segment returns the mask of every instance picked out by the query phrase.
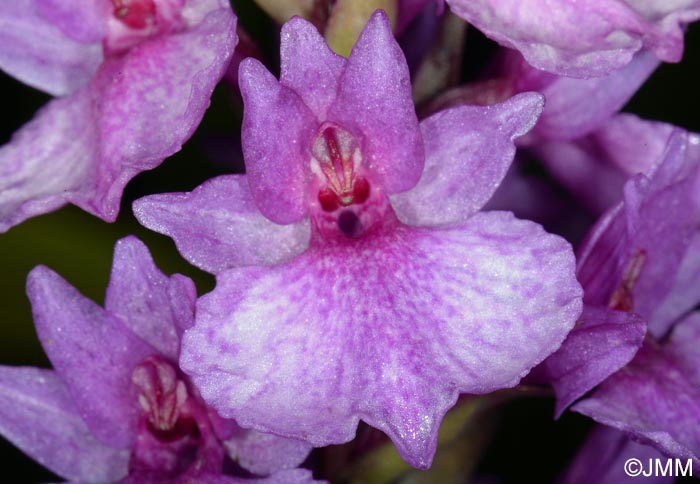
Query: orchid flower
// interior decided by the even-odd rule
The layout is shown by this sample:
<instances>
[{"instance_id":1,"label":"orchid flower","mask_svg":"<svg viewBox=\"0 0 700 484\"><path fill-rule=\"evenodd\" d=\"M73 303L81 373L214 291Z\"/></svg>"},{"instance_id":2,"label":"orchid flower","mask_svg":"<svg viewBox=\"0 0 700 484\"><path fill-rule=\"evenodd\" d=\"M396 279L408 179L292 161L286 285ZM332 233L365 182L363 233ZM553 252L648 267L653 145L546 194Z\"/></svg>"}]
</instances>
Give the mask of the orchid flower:
<instances>
[{"instance_id":1,"label":"orchid flower","mask_svg":"<svg viewBox=\"0 0 700 484\"><path fill-rule=\"evenodd\" d=\"M306 470L291 469L303 461L311 448L305 443L243 430L235 422L223 419L205 404L189 379L177 368L181 333L192 324L196 294L193 282L182 275L166 276L156 268L145 246L135 238L126 238L118 242L104 309L84 297L54 272L43 266L36 267L28 277L28 294L31 301L38 334L55 370L27 367L0 366L0 433L32 457L59 475L76 483L118 483L126 484L200 482L210 484L233 484L251 481L224 474L224 461L231 456L248 470L264 475L273 474L270 478L253 482L271 483L312 482Z\"/></svg>"},{"instance_id":2,"label":"orchid flower","mask_svg":"<svg viewBox=\"0 0 700 484\"><path fill-rule=\"evenodd\" d=\"M634 399L627 385L639 387L638 392L651 391L657 377L655 368L676 351L675 337L668 338L668 333L692 334L695 317L690 312L700 301L700 202L700 137L669 125L647 122L625 114L614 127L625 133L635 133L636 150L624 136L611 136L607 152L611 159L603 160L629 172L641 170L624 184L624 198L601 217L579 249L577 275L584 289L585 308L580 321L557 352L545 361L542 368L557 393L557 414L598 385L602 384L593 397L572 407L604 423L610 423L594 409L598 392L618 392L618 398ZM694 370L668 374L669 384L654 397L655 405L672 405L677 394L665 393L675 378L696 378ZM652 406L647 409L650 414L669 414ZM637 375L634 385L627 382L626 375ZM656 429L674 429L663 424Z\"/></svg>"},{"instance_id":3,"label":"orchid flower","mask_svg":"<svg viewBox=\"0 0 700 484\"><path fill-rule=\"evenodd\" d=\"M654 164L646 175L637 175L625 184L625 200L603 217L592 231L581 252L579 278L587 289L584 299L593 304L609 299L611 304L643 316L648 323L648 336L632 361L607 379L588 397L571 408L604 424L623 431L637 440L652 445L665 454L681 458L691 458L700 465L700 433L695 425L700 411L698 337L700 333L700 313L693 310L700 301L700 137L676 128L671 130L661 162Z\"/></svg>"},{"instance_id":4,"label":"orchid flower","mask_svg":"<svg viewBox=\"0 0 700 484\"><path fill-rule=\"evenodd\" d=\"M575 278L572 250L564 240L505 212L478 212L498 186L514 156L514 139L531 129L542 109L542 96L529 92L492 107L465 106L440 112L418 123L412 101L408 69L383 11L372 15L347 60L333 53L312 24L295 17L283 27L281 37L281 76L279 82L258 62L249 58L241 64L240 81L245 106L242 136L247 175L216 177L190 193L149 196L134 203L135 215L147 227L172 236L188 261L217 275L217 287L198 301L196 323L184 336L181 366L191 376L205 400L223 416L234 418L243 426L324 445L351 441L360 419L388 434L409 464L426 469L432 461L440 422L460 393L484 393L515 385L531 368L557 349L581 312L581 289Z\"/></svg>"},{"instance_id":5,"label":"orchid flower","mask_svg":"<svg viewBox=\"0 0 700 484\"><path fill-rule=\"evenodd\" d=\"M30 217L49 212L70 202L107 221L116 220L122 192L128 181L142 171L154 168L179 149L195 130L208 106L212 90L224 72L236 42L235 19L227 0L85 0L66 2L55 0L19 0L2 2L0 6L0 22L3 26L0 38L0 68L22 81L59 98L48 103L0 149L0 231L4 231Z\"/></svg>"}]
</instances>

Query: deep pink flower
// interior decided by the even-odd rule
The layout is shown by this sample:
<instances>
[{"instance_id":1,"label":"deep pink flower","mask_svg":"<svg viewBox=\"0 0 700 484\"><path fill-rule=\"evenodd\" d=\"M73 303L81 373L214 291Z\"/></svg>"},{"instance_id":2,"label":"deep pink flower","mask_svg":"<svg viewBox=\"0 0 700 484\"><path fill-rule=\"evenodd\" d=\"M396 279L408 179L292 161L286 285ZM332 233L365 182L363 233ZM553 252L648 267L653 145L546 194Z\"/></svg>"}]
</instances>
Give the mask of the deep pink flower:
<instances>
[{"instance_id":1,"label":"deep pink flower","mask_svg":"<svg viewBox=\"0 0 700 484\"><path fill-rule=\"evenodd\" d=\"M112 221L116 218L123 187L139 172L153 168L178 150L194 131L208 106L212 90L223 74L236 43L235 18L226 0L79 0L68 2L56 0L22 0L2 2L0 13L3 30L0 34L0 68L24 82L61 98L50 102L28 123L17 131L9 143L0 148L0 232L30 217L72 203L105 220Z\"/></svg>"},{"instance_id":2,"label":"deep pink flower","mask_svg":"<svg viewBox=\"0 0 700 484\"><path fill-rule=\"evenodd\" d=\"M182 275L166 276L156 268L145 246L134 237L118 242L104 309L84 297L55 273L44 267L36 267L28 277L28 289L38 334L55 370L26 367L0 367L0 432L29 455L62 477L78 483L115 483L130 484L195 482L229 484L248 482L224 474L223 462L229 455L246 468L261 475L295 467L306 457L311 447L304 443L244 430L233 421L223 419L204 403L189 379L177 368L181 333L193 323L196 294L192 281ZM312 482L310 475L304 470L280 471L262 483Z\"/></svg>"},{"instance_id":3,"label":"deep pink flower","mask_svg":"<svg viewBox=\"0 0 700 484\"><path fill-rule=\"evenodd\" d=\"M574 263L569 244L533 223L516 219L508 212L477 212L497 188L514 156L513 140L531 128L543 106L540 95L528 93L491 107L464 106L435 114L419 123L413 106L407 66L383 12L369 19L348 60L334 54L311 24L295 18L283 26L279 82L255 59L242 62L240 76L245 107L242 137L247 175L214 178L191 193L149 196L135 203L135 213L143 224L174 237L185 258L217 275L217 289L199 300L196 326L185 334L181 364L197 384L204 398L223 415L236 418L242 425L308 441L317 446L351 441L360 418L388 434L409 464L429 467L435 449L439 424L460 393L483 393L514 385L534 366L557 348L581 311L581 290L573 275Z\"/></svg>"}]
</instances>

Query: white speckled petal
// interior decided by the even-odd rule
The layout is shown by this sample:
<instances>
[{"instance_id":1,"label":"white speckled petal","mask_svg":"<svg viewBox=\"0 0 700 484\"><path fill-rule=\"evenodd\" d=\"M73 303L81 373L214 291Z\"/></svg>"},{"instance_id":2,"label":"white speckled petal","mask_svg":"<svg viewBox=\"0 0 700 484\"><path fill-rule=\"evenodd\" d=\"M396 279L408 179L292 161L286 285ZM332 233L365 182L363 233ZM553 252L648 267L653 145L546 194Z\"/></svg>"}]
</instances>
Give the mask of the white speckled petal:
<instances>
[{"instance_id":1,"label":"white speckled petal","mask_svg":"<svg viewBox=\"0 0 700 484\"><path fill-rule=\"evenodd\" d=\"M153 195L137 200L134 204L134 212L139 221L148 228L173 238L181 254L192 264L210 273L218 273L230 268L246 265L268 265L283 262L300 253L308 246L310 232L308 221L287 225L281 225L271 222L257 209L245 175L228 175L210 179L191 192Z\"/></svg>"},{"instance_id":2,"label":"white speckled petal","mask_svg":"<svg viewBox=\"0 0 700 484\"><path fill-rule=\"evenodd\" d=\"M412 190L391 196L391 203L400 219L410 225L426 226L455 225L465 221L488 201L500 184L513 160L515 152L514 139L524 134L532 128L543 108L543 97L534 93L525 93L516 96L505 102L490 106L463 106L441 111L421 122L421 132L425 143L426 161L425 168L417 185Z\"/></svg>"},{"instance_id":3,"label":"white speckled petal","mask_svg":"<svg viewBox=\"0 0 700 484\"><path fill-rule=\"evenodd\" d=\"M37 368L0 366L0 433L37 461L62 477L75 480L85 484L112 483L126 476L128 470L129 450L108 447L95 440L88 430L64 385L53 371Z\"/></svg>"},{"instance_id":4,"label":"white speckled petal","mask_svg":"<svg viewBox=\"0 0 700 484\"><path fill-rule=\"evenodd\" d=\"M475 214L464 226L454 229L428 230L399 225L345 244L316 246L282 266L231 270L219 275L215 290L199 300L195 327L184 333L181 367L190 374L204 397L223 416L236 419L241 425L309 441L316 446L352 440L359 418L389 434L406 461L422 469L430 465L436 444L438 426L445 411L453 405L459 392L483 393L514 385L535 365L557 349L581 312L581 289L574 277L574 259L570 246L561 238L546 233L537 224L517 220L507 212Z\"/></svg>"}]
</instances>

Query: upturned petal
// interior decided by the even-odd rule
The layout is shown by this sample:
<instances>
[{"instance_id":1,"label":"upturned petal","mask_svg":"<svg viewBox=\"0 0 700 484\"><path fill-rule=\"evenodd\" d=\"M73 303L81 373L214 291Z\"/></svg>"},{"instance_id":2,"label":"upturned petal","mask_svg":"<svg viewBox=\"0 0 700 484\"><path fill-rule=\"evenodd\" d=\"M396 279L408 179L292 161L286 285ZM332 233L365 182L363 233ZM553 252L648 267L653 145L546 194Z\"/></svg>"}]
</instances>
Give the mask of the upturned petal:
<instances>
[{"instance_id":1,"label":"upturned petal","mask_svg":"<svg viewBox=\"0 0 700 484\"><path fill-rule=\"evenodd\" d=\"M581 312L581 289L572 276L574 262L570 247L562 239L545 233L537 224L516 220L508 213L480 213L459 228L429 231L398 225L384 233L369 234L351 244L316 245L288 263L274 267L231 270L219 275L216 289L199 300L196 326L184 334L181 367L192 376L204 398L224 416L236 418L240 425L306 440L317 446L352 440L359 418L386 432L394 441L402 456L415 467L428 467L435 449L438 427L445 411L454 404L459 392L482 393L516 384L525 373L559 346Z\"/></svg>"},{"instance_id":2,"label":"upturned petal","mask_svg":"<svg viewBox=\"0 0 700 484\"><path fill-rule=\"evenodd\" d=\"M569 334L561 347L544 362L542 366L556 394L555 416L559 417L568 406L625 365L632 359L642 344L646 330L646 323L642 318L633 313L589 306L585 306L578 324Z\"/></svg>"},{"instance_id":3,"label":"upturned petal","mask_svg":"<svg viewBox=\"0 0 700 484\"><path fill-rule=\"evenodd\" d=\"M53 371L36 368L0 366L0 433L37 461L62 477L86 484L112 483L126 476L128 469L129 451L107 447L93 437L83 421L66 388Z\"/></svg>"},{"instance_id":4,"label":"upturned petal","mask_svg":"<svg viewBox=\"0 0 700 484\"><path fill-rule=\"evenodd\" d=\"M280 56L281 64L280 83L295 91L316 116L319 121L325 120L329 107L336 97L340 77L346 64L345 59L332 51L316 28L308 21L295 17L283 25L280 35Z\"/></svg>"},{"instance_id":5,"label":"upturned petal","mask_svg":"<svg viewBox=\"0 0 700 484\"><path fill-rule=\"evenodd\" d=\"M410 78L404 55L394 37L386 14L382 11L376 11L365 26L352 51L340 80L337 98L329 111L327 120L336 123L352 132L362 143L361 150L368 166L388 194L407 191L418 182L424 167L424 148L412 98Z\"/></svg>"},{"instance_id":6,"label":"upturned petal","mask_svg":"<svg viewBox=\"0 0 700 484\"><path fill-rule=\"evenodd\" d=\"M164 194L144 197L134 203L134 213L138 220L148 228L173 238L181 254L192 264L210 273L219 273L229 268L246 265L268 265L283 262L300 253L308 246L310 231L307 221L284 226L273 223L257 209L248 185L247 177L242 175L231 175L213 178L189 193Z\"/></svg>"},{"instance_id":7,"label":"upturned petal","mask_svg":"<svg viewBox=\"0 0 700 484\"><path fill-rule=\"evenodd\" d=\"M105 299L105 308L107 312L116 317L131 331L153 347L160 354L173 361L177 361L179 355L180 337L183 331L194 323L194 309L196 297L196 288L191 280L183 276L175 275L169 278L156 267L146 246L133 236L119 240L115 247L113 264Z\"/></svg>"},{"instance_id":8,"label":"upturned petal","mask_svg":"<svg viewBox=\"0 0 700 484\"><path fill-rule=\"evenodd\" d=\"M683 32L685 24L700 18L700 2L693 0L679 3L656 0L644 2L630 2L619 0L590 0L582 2L531 0L446 0L453 11L500 44L519 50L530 64L540 69L567 76L585 78L603 75L630 62L634 53L643 48L653 51L659 59L669 62L679 62L683 50Z\"/></svg>"},{"instance_id":9,"label":"upturned petal","mask_svg":"<svg viewBox=\"0 0 700 484\"><path fill-rule=\"evenodd\" d=\"M64 7L63 13L52 8L53 2L38 0L13 0L0 3L0 68L25 83L55 96L66 95L86 85L97 70L103 58L100 38L89 39L72 36L60 28L67 12L75 18L75 22L94 25L93 9ZM69 4L77 2L65 2Z\"/></svg>"},{"instance_id":10,"label":"upturned petal","mask_svg":"<svg viewBox=\"0 0 700 484\"><path fill-rule=\"evenodd\" d=\"M240 89L245 105L241 138L250 190L258 208L268 219L280 224L296 223L308 213L308 205L310 172L308 166L311 155L312 140L318 124L314 115L295 91L279 83L259 61L249 58L241 63L239 74Z\"/></svg>"},{"instance_id":11,"label":"upturned petal","mask_svg":"<svg viewBox=\"0 0 700 484\"><path fill-rule=\"evenodd\" d=\"M668 341L662 346L648 340L631 363L603 383L591 397L576 404L572 409L601 423L624 431L639 441L651 444L665 454L681 458L693 458L697 464L700 460L700 435L696 424L700 415L700 313L696 312L679 323Z\"/></svg>"},{"instance_id":12,"label":"upturned petal","mask_svg":"<svg viewBox=\"0 0 700 484\"><path fill-rule=\"evenodd\" d=\"M131 375L134 367L154 350L131 333L123 324L92 301L84 297L57 274L42 265L32 270L28 276L27 291L32 307L37 332L44 348L57 373L66 385L80 413L93 435L106 444L116 447L128 447L135 439L139 410L136 392L131 382Z\"/></svg>"},{"instance_id":13,"label":"upturned petal","mask_svg":"<svg viewBox=\"0 0 700 484\"><path fill-rule=\"evenodd\" d=\"M452 225L463 223L489 200L500 184L512 162L515 152L514 139L521 136L532 128L543 108L543 99L539 94L528 93L518 95L503 103L491 106L462 106L439 112L421 122L421 133L425 141L426 165L420 180L416 186L408 191L391 197L392 206L401 220L410 225L429 226Z\"/></svg>"}]
</instances>

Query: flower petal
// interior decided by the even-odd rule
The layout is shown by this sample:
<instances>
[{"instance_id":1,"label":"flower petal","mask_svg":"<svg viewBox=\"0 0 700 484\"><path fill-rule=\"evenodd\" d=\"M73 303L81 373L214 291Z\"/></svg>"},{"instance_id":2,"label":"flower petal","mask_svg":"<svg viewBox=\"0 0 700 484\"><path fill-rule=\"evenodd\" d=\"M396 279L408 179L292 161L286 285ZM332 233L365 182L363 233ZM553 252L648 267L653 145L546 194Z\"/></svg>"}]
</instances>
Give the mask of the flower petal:
<instances>
[{"instance_id":1,"label":"flower petal","mask_svg":"<svg viewBox=\"0 0 700 484\"><path fill-rule=\"evenodd\" d=\"M94 161L97 157L96 132L93 121L90 96L85 92L79 92L69 97L52 101L36 114L35 118L15 133L10 142L0 148L0 232L4 231L32 216L52 211L72 200L90 182Z\"/></svg>"},{"instance_id":2,"label":"flower petal","mask_svg":"<svg viewBox=\"0 0 700 484\"><path fill-rule=\"evenodd\" d=\"M598 128L624 106L659 65L659 61L650 53L644 52L635 55L629 64L605 76L589 79L580 79L556 76L538 71L524 62L515 79L518 91L539 91L546 97L546 107L533 131L538 137L548 139L574 139L585 135ZM527 73L522 71L536 71L536 73Z\"/></svg>"},{"instance_id":3,"label":"flower petal","mask_svg":"<svg viewBox=\"0 0 700 484\"><path fill-rule=\"evenodd\" d=\"M337 97L328 114L328 120L335 122L355 135L361 142L364 162L378 178L380 183L387 193L397 193L410 189L419 181L424 164L424 148L412 98L410 78L405 58L393 35L387 16L383 11L377 11L369 19L351 53L341 78Z\"/></svg>"},{"instance_id":4,"label":"flower petal","mask_svg":"<svg viewBox=\"0 0 700 484\"><path fill-rule=\"evenodd\" d=\"M615 204L622 198L624 182L632 175L650 172L654 166L662 160L670 137L674 129L671 125L643 120L631 114L618 114L587 136L571 141L541 141L530 148L543 162L551 174L594 213L601 213Z\"/></svg>"},{"instance_id":5,"label":"flower petal","mask_svg":"<svg viewBox=\"0 0 700 484\"><path fill-rule=\"evenodd\" d=\"M0 149L0 231L4 231L29 217L48 212L70 202L107 221L115 221L124 185L137 173L155 167L165 158L176 152L195 129L209 103L209 96L225 67L235 42L233 15L228 7L213 12L194 28L184 33L162 37L134 48L125 56L105 61L90 85L69 97L51 102L29 123L17 132L11 141Z\"/></svg>"},{"instance_id":6,"label":"flower petal","mask_svg":"<svg viewBox=\"0 0 700 484\"><path fill-rule=\"evenodd\" d=\"M144 197L134 203L134 213L138 220L148 228L172 237L175 241L180 252L190 263L208 272L218 273L230 268L245 265L269 265L283 262L304 251L308 245L310 234L308 223L304 222L284 226L273 223L260 213L254 202L245 175L228 175L210 179L190 193L163 194Z\"/></svg>"},{"instance_id":7,"label":"flower petal","mask_svg":"<svg viewBox=\"0 0 700 484\"><path fill-rule=\"evenodd\" d=\"M244 468L257 475L268 475L283 469L291 469L300 465L308 456L312 448L307 442L294 439L288 439L271 434L238 428L230 439L225 442L229 455Z\"/></svg>"},{"instance_id":8,"label":"flower petal","mask_svg":"<svg viewBox=\"0 0 700 484\"><path fill-rule=\"evenodd\" d=\"M73 92L88 83L102 61L102 48L98 37L86 41L67 34L60 26L63 15L53 15L53 10L44 6L45 2L38 0L15 0L0 2L0 68L25 83L55 96L62 96ZM93 24L91 10L67 7L63 10L74 15L77 23Z\"/></svg>"},{"instance_id":9,"label":"flower petal","mask_svg":"<svg viewBox=\"0 0 700 484\"><path fill-rule=\"evenodd\" d=\"M188 277L177 275L168 277L157 268L146 246L139 240L132 236L119 240L115 247L112 269L105 299L105 308L107 312L116 317L129 329L161 354L172 361L178 361L180 342L180 336L183 330L194 324L194 308L197 295L195 285Z\"/></svg>"},{"instance_id":10,"label":"flower petal","mask_svg":"<svg viewBox=\"0 0 700 484\"><path fill-rule=\"evenodd\" d=\"M60 29L66 36L83 43L96 43L101 44L106 34L108 17L114 13L114 5L100 0L75 0L68 2L61 0L34 0L35 7L42 17L49 20Z\"/></svg>"},{"instance_id":11,"label":"flower petal","mask_svg":"<svg viewBox=\"0 0 700 484\"><path fill-rule=\"evenodd\" d=\"M625 365L631 360L641 346L646 330L646 323L642 318L633 313L589 306L585 306L578 324L569 334L559 350L544 361L543 366L557 396L555 414L557 419L568 406Z\"/></svg>"},{"instance_id":12,"label":"flower petal","mask_svg":"<svg viewBox=\"0 0 700 484\"><path fill-rule=\"evenodd\" d=\"M698 290L700 286L700 232L694 232L693 238L677 272L673 286L663 301L655 308L650 321L651 326L669 327L682 316L697 306L700 301L700 294Z\"/></svg>"},{"instance_id":13,"label":"flower petal","mask_svg":"<svg viewBox=\"0 0 700 484\"><path fill-rule=\"evenodd\" d=\"M441 111L421 122L421 131L425 143L426 165L420 180L414 188L391 198L392 205L401 220L410 225L428 226L455 225L465 221L488 201L500 184L513 160L515 152L514 139L529 131L535 123L543 107L543 98L536 93L519 94L504 103L491 106L463 106Z\"/></svg>"},{"instance_id":14,"label":"flower petal","mask_svg":"<svg viewBox=\"0 0 700 484\"><path fill-rule=\"evenodd\" d=\"M280 35L280 54L281 66L280 83L295 91L316 116L319 121L325 119L329 107L336 96L340 76L346 63L345 59L332 51L316 28L310 22L298 17L294 17L283 25Z\"/></svg>"},{"instance_id":15,"label":"flower petal","mask_svg":"<svg viewBox=\"0 0 700 484\"><path fill-rule=\"evenodd\" d=\"M95 440L88 430L65 387L53 371L37 368L0 366L0 433L37 461L62 477L86 483L112 483L127 475L128 469L129 451L111 448Z\"/></svg>"},{"instance_id":16,"label":"flower petal","mask_svg":"<svg viewBox=\"0 0 700 484\"><path fill-rule=\"evenodd\" d=\"M625 296L633 310L649 321L652 313L669 293L681 263L690 245L693 233L700 229L700 157L691 148L688 135L677 129L669 139L665 152L648 176L638 175L626 182L624 202L614 208L599 221L581 247L577 274L586 291L586 302L593 305L608 306L615 296ZM653 335L662 336L669 327L655 324L648 329Z\"/></svg>"},{"instance_id":17,"label":"flower petal","mask_svg":"<svg viewBox=\"0 0 700 484\"><path fill-rule=\"evenodd\" d=\"M91 87L95 97L101 101L99 121L100 133L100 160L91 197L78 205L91 207L90 211L111 222L116 217L123 188L131 178L142 171L156 167L166 158L177 152L198 126L205 111L209 105L211 93L223 74L236 42L235 29L236 19L227 5L213 10L196 26L179 34L162 36L131 49L126 56L107 60L102 66Z\"/></svg>"},{"instance_id":18,"label":"flower petal","mask_svg":"<svg viewBox=\"0 0 700 484\"><path fill-rule=\"evenodd\" d=\"M242 129L242 145L251 193L259 210L269 219L280 224L288 224L298 221L305 216L308 210L308 192L311 173L308 165L311 158L312 139L318 124L313 114L295 91L279 83L258 60L250 58L241 62L239 73L240 87L245 106Z\"/></svg>"},{"instance_id":19,"label":"flower petal","mask_svg":"<svg viewBox=\"0 0 700 484\"><path fill-rule=\"evenodd\" d=\"M669 62L680 62L683 48L683 28L685 24L700 18L700 2L693 0L682 2L669 2L665 0L654 0L642 2L631 2L619 0L600 0L580 2L571 2L567 0L447 0L452 11L502 45L519 50L530 64L537 68L565 76L586 78L603 75L629 63L634 53L643 48L653 51L659 59Z\"/></svg>"},{"instance_id":20,"label":"flower petal","mask_svg":"<svg viewBox=\"0 0 700 484\"><path fill-rule=\"evenodd\" d=\"M697 431L697 422L700 416L700 313L696 312L680 323L665 346L661 347L651 342L645 344L631 363L603 383L591 397L576 404L572 409L599 422L624 431L639 441L651 444L665 454L680 458L693 458L697 463L700 457L700 435Z\"/></svg>"},{"instance_id":21,"label":"flower petal","mask_svg":"<svg viewBox=\"0 0 700 484\"><path fill-rule=\"evenodd\" d=\"M67 386L74 401L92 434L102 442L115 447L128 447L134 439L139 408L137 397L131 382L131 374L137 363L154 351L96 304L83 296L56 273L42 266L38 266L29 273L27 284L27 292L32 305L36 329L43 346L57 373Z\"/></svg>"},{"instance_id":22,"label":"flower petal","mask_svg":"<svg viewBox=\"0 0 700 484\"><path fill-rule=\"evenodd\" d=\"M458 392L483 393L514 385L532 367L557 349L581 312L581 290L573 275L574 257L568 244L558 237L547 234L536 223L515 220L510 213L475 214L462 228L429 231L400 225L383 234L368 235L347 245L316 246L284 265L231 270L219 275L216 289L198 301L196 326L185 333L180 366L193 377L204 398L224 417L236 419L243 426L305 440L316 446L352 440L359 418L387 432L409 464L428 467L435 449L438 427L445 411L454 404Z\"/></svg>"}]
</instances>

